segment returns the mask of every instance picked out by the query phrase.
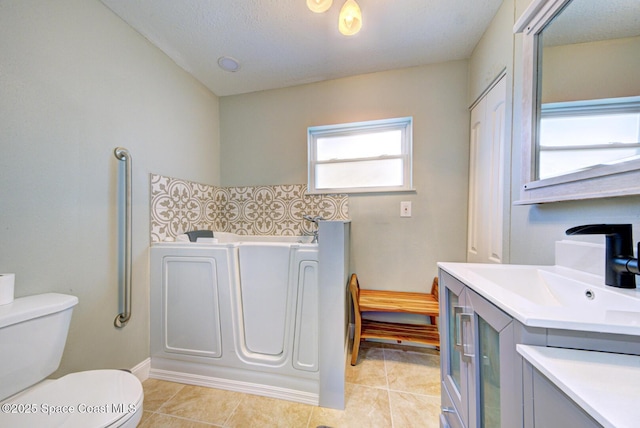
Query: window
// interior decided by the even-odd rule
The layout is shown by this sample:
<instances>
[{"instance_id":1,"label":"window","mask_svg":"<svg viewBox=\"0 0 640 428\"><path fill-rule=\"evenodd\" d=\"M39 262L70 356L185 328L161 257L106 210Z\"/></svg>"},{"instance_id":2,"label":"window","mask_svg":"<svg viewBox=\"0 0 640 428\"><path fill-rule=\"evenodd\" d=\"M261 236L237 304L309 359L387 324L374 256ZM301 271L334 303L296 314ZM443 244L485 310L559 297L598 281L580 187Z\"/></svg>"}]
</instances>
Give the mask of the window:
<instances>
[{"instance_id":1,"label":"window","mask_svg":"<svg viewBox=\"0 0 640 428\"><path fill-rule=\"evenodd\" d=\"M561 175L596 165L628 161L640 157L640 97L630 97L626 98L595 100L548 104L542 104L541 111L539 157L539 179Z\"/></svg>"},{"instance_id":2,"label":"window","mask_svg":"<svg viewBox=\"0 0 640 428\"><path fill-rule=\"evenodd\" d=\"M402 191L412 190L412 117L313 127L308 128L308 193L344 193Z\"/></svg>"}]
</instances>

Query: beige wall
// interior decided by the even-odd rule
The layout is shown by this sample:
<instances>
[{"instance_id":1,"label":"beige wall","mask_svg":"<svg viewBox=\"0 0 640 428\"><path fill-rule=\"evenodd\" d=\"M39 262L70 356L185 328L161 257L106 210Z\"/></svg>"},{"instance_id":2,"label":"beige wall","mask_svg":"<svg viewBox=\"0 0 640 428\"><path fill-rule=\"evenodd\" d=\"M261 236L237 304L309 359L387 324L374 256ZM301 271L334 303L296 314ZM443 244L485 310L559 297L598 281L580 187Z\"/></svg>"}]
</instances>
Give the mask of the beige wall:
<instances>
[{"instance_id":1,"label":"beige wall","mask_svg":"<svg viewBox=\"0 0 640 428\"><path fill-rule=\"evenodd\" d=\"M512 98L513 62L513 49L514 43L512 30L514 13L514 0L503 0L502 4L485 32L476 46L469 61L469 84L468 101L469 105L476 101L502 71L506 71L508 99Z\"/></svg>"},{"instance_id":2,"label":"beige wall","mask_svg":"<svg viewBox=\"0 0 640 428\"><path fill-rule=\"evenodd\" d=\"M640 95L640 78L638 78L640 67L640 37L633 37L567 45L546 47L543 52L542 93L542 102L547 103L621 97L636 96Z\"/></svg>"},{"instance_id":3,"label":"beige wall","mask_svg":"<svg viewBox=\"0 0 640 428\"><path fill-rule=\"evenodd\" d=\"M219 183L219 146L218 99L97 1L75 0L3 0L0 4L0 167L2 175L0 182L0 272L16 272L16 297L45 292L67 293L79 296L60 372L106 367L130 368L149 357L148 291L149 287L148 247L149 243L149 172L215 184ZM117 279L117 180L118 162L112 153L116 146L128 147L133 157L133 257L133 318L123 330L113 328L113 320L118 312Z\"/></svg>"},{"instance_id":4,"label":"beige wall","mask_svg":"<svg viewBox=\"0 0 640 428\"><path fill-rule=\"evenodd\" d=\"M504 75L506 89L505 100L505 135L510 136L505 139L509 142L512 132L513 96L513 52L514 42L512 33L514 9L514 0L504 0L489 26L477 44L469 60L469 80L468 103L472 106L492 85L498 76ZM504 178L503 196L502 258L503 262L510 263L510 226L511 194L510 190L511 170L511 144L506 144L504 148L504 160L502 173Z\"/></svg>"},{"instance_id":5,"label":"beige wall","mask_svg":"<svg viewBox=\"0 0 640 428\"><path fill-rule=\"evenodd\" d=\"M427 291L437 271L436 262L440 260L464 261L465 255L468 173L468 156L467 61L457 61L440 64L365 75L289 88L220 98L220 107L222 167L222 186L266 184L307 183L307 153L306 130L310 126L408 116L413 116L414 185L416 193L350 195L349 210L352 221L351 268L361 278L363 286L370 288ZM412 201L412 218L400 218L400 201Z\"/></svg>"}]
</instances>

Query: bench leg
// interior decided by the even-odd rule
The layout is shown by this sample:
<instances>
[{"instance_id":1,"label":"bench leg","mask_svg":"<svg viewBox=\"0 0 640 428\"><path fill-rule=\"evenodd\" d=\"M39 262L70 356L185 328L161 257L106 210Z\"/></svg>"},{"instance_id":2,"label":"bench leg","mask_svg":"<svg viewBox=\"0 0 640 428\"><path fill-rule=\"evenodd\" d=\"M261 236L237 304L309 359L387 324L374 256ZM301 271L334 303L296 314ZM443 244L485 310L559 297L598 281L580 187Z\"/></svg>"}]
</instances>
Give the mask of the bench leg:
<instances>
[{"instance_id":1,"label":"bench leg","mask_svg":"<svg viewBox=\"0 0 640 428\"><path fill-rule=\"evenodd\" d=\"M354 335L354 339L352 351L351 361L351 365L354 366L356 365L359 351L360 343L361 339L360 338L360 331L355 331Z\"/></svg>"}]
</instances>

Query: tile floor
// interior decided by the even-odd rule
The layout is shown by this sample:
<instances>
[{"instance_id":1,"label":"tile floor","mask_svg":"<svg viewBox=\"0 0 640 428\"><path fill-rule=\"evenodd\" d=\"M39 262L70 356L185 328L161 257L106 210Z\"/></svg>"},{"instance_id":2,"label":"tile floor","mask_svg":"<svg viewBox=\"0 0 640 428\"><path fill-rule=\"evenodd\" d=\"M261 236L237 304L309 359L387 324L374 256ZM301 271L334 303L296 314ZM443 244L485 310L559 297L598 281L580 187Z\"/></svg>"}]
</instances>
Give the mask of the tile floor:
<instances>
[{"instance_id":1,"label":"tile floor","mask_svg":"<svg viewBox=\"0 0 640 428\"><path fill-rule=\"evenodd\" d=\"M417 427L424 428L439 428L440 390L439 353L433 349L365 342L361 346L358 364L354 367L347 365L346 382L346 410L337 410L235 392L181 384L153 379L149 379L143 383L145 395L143 417L139 428L155 427L262 427L313 428L324 426L335 428L362 428L366 427L395 428Z\"/></svg>"}]
</instances>

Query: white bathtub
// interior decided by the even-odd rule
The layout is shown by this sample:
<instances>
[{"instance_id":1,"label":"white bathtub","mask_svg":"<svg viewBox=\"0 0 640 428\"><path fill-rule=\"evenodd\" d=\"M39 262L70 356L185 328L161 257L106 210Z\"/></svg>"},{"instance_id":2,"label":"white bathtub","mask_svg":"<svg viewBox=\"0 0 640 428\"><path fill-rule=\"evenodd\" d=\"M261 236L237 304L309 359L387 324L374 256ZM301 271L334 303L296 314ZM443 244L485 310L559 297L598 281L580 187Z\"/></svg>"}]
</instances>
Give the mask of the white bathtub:
<instances>
[{"instance_id":1,"label":"white bathtub","mask_svg":"<svg viewBox=\"0 0 640 428\"><path fill-rule=\"evenodd\" d=\"M216 242L202 243L177 242L153 244L151 248L151 377L180 382L246 392L318 405L320 384L319 363L319 291L318 244L308 243L311 237L248 237L225 233L215 233Z\"/></svg>"}]
</instances>

